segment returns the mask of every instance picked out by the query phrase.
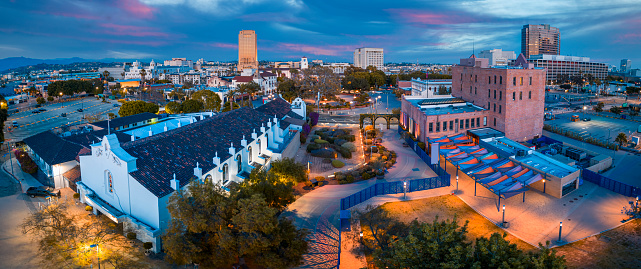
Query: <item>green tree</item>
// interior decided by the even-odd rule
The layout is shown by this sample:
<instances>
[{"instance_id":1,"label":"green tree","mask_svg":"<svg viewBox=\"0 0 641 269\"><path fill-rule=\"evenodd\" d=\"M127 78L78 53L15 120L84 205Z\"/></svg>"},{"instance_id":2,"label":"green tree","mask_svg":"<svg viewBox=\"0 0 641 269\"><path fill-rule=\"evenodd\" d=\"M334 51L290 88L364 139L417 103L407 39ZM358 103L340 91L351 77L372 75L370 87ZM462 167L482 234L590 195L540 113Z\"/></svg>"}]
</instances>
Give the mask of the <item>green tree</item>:
<instances>
[{"instance_id":1,"label":"green tree","mask_svg":"<svg viewBox=\"0 0 641 269\"><path fill-rule=\"evenodd\" d=\"M284 99L290 102L295 98L300 95L294 81L286 78L283 78L281 82L279 82L276 91L279 95L280 93Z\"/></svg>"},{"instance_id":2,"label":"green tree","mask_svg":"<svg viewBox=\"0 0 641 269\"><path fill-rule=\"evenodd\" d=\"M599 102L594 108L595 111L597 112L601 112L603 111L603 107L606 105L602 102Z\"/></svg>"},{"instance_id":3,"label":"green tree","mask_svg":"<svg viewBox=\"0 0 641 269\"><path fill-rule=\"evenodd\" d=\"M302 255L307 252L307 243L304 239L307 235L307 230L297 230L289 219L277 217L278 210L268 206L262 194L254 194L249 197L239 195L238 188L232 188L229 193L210 181L201 182L195 179L185 188L177 191L169 198L168 207L171 218L168 228L163 237L165 250L170 261L179 264L197 263L206 267L226 267L243 259L250 260L267 268L289 268L302 265Z\"/></svg>"},{"instance_id":4,"label":"green tree","mask_svg":"<svg viewBox=\"0 0 641 269\"><path fill-rule=\"evenodd\" d=\"M245 94L250 99L247 101L249 106L253 105L251 101L253 98L260 90L261 89L259 84L253 81L249 81L251 82L245 83L240 85L238 90L242 95L243 93L243 102L245 99Z\"/></svg>"},{"instance_id":5,"label":"green tree","mask_svg":"<svg viewBox=\"0 0 641 269\"><path fill-rule=\"evenodd\" d=\"M37 104L42 104L46 103L46 100L42 97L38 97L36 100Z\"/></svg>"},{"instance_id":6,"label":"green tree","mask_svg":"<svg viewBox=\"0 0 641 269\"><path fill-rule=\"evenodd\" d=\"M620 107L615 107L617 106L610 108L610 112L615 113L613 114L619 115L622 111Z\"/></svg>"},{"instance_id":7,"label":"green tree","mask_svg":"<svg viewBox=\"0 0 641 269\"><path fill-rule=\"evenodd\" d=\"M159 106L155 104L142 101L130 101L122 104L120 108L118 113L120 117L123 117L143 113L147 112L152 113L158 113L159 109Z\"/></svg>"},{"instance_id":8,"label":"green tree","mask_svg":"<svg viewBox=\"0 0 641 269\"><path fill-rule=\"evenodd\" d=\"M102 73L104 79L107 80L109 80L110 76L110 72L106 70Z\"/></svg>"},{"instance_id":9,"label":"green tree","mask_svg":"<svg viewBox=\"0 0 641 269\"><path fill-rule=\"evenodd\" d=\"M202 111L203 107L203 103L201 101L192 99L190 99L183 102L181 108L182 106L182 111L185 113L193 113Z\"/></svg>"},{"instance_id":10,"label":"green tree","mask_svg":"<svg viewBox=\"0 0 641 269\"><path fill-rule=\"evenodd\" d=\"M615 142L619 143L620 148L623 144L627 144L628 140L626 134L624 133L619 133L615 139Z\"/></svg>"},{"instance_id":11,"label":"green tree","mask_svg":"<svg viewBox=\"0 0 641 269\"><path fill-rule=\"evenodd\" d=\"M305 69L303 71L303 79L300 83L300 86L303 91L303 95L311 96L316 97L319 92L321 96L334 96L338 91L340 87L340 82L337 75L333 73L331 69L327 67L316 66L311 68Z\"/></svg>"},{"instance_id":12,"label":"green tree","mask_svg":"<svg viewBox=\"0 0 641 269\"><path fill-rule=\"evenodd\" d=\"M442 85L440 87L439 85L438 91L438 95L445 95L449 94L446 87Z\"/></svg>"},{"instance_id":13,"label":"green tree","mask_svg":"<svg viewBox=\"0 0 641 269\"><path fill-rule=\"evenodd\" d=\"M60 201L54 201L31 213L26 217L20 226L22 233L31 235L38 246L38 256L41 260L42 265L46 267L63 268L87 268L96 256L95 250L91 249L89 245L99 245L101 252L99 258L113 264L126 264L133 268L147 268L147 264L142 262L141 251L131 247L127 240L118 230L115 224L111 222L104 222L99 219L83 214L75 214L68 199Z\"/></svg>"},{"instance_id":14,"label":"green tree","mask_svg":"<svg viewBox=\"0 0 641 269\"><path fill-rule=\"evenodd\" d=\"M165 111L170 114L177 114L181 113L182 109L182 107L181 103L175 102L170 102L165 105Z\"/></svg>"},{"instance_id":15,"label":"green tree","mask_svg":"<svg viewBox=\"0 0 641 269\"><path fill-rule=\"evenodd\" d=\"M262 194L268 206L281 211L295 200L293 189L294 184L292 182L279 180L277 176L272 172L259 171L259 169L253 169L249 177L249 179L243 182L239 191L239 197L244 198L250 197L254 194Z\"/></svg>"},{"instance_id":16,"label":"green tree","mask_svg":"<svg viewBox=\"0 0 641 269\"><path fill-rule=\"evenodd\" d=\"M285 182L289 182L293 183L304 182L307 180L307 167L303 164L297 162L292 158L283 158L279 160L272 161L270 172L274 174L279 181Z\"/></svg>"},{"instance_id":17,"label":"green tree","mask_svg":"<svg viewBox=\"0 0 641 269\"><path fill-rule=\"evenodd\" d=\"M221 112L227 112L232 110L231 107L233 104L233 109L237 109L241 107L236 103L226 102L223 106Z\"/></svg>"},{"instance_id":18,"label":"green tree","mask_svg":"<svg viewBox=\"0 0 641 269\"><path fill-rule=\"evenodd\" d=\"M222 100L221 100L219 95L216 93L210 90L200 90L192 94L191 99L201 101L203 104L203 110L218 112L220 109Z\"/></svg>"},{"instance_id":19,"label":"green tree","mask_svg":"<svg viewBox=\"0 0 641 269\"><path fill-rule=\"evenodd\" d=\"M51 102L55 100L54 99L52 96L48 96L47 99L47 101Z\"/></svg>"},{"instance_id":20,"label":"green tree","mask_svg":"<svg viewBox=\"0 0 641 269\"><path fill-rule=\"evenodd\" d=\"M185 91L183 89L179 88L172 90L167 96L173 100L179 100L183 99L186 95Z\"/></svg>"}]
</instances>

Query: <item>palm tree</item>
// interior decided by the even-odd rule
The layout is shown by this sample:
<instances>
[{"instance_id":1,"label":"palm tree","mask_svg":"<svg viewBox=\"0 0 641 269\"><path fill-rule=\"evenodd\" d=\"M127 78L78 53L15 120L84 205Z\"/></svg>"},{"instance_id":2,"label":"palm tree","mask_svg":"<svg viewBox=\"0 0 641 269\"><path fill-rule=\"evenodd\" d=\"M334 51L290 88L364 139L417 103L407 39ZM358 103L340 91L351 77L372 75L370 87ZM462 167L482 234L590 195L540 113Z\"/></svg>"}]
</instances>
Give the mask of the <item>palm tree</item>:
<instances>
[{"instance_id":1,"label":"palm tree","mask_svg":"<svg viewBox=\"0 0 641 269\"><path fill-rule=\"evenodd\" d=\"M619 133L615 139L615 142L618 142L621 148L622 144L627 143L627 135L626 137L625 133Z\"/></svg>"},{"instance_id":2,"label":"palm tree","mask_svg":"<svg viewBox=\"0 0 641 269\"><path fill-rule=\"evenodd\" d=\"M230 110L233 110L234 99L238 92L236 91L238 90L230 89L225 93L225 97L229 99L228 100L230 103Z\"/></svg>"}]
</instances>

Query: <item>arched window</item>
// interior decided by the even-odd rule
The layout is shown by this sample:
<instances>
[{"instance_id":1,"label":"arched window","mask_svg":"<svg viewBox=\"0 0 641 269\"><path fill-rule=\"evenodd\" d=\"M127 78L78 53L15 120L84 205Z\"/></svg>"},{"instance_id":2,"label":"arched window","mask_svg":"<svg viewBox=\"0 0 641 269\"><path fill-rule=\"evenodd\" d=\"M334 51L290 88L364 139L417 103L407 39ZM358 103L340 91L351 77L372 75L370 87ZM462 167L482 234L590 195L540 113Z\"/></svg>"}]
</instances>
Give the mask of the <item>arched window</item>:
<instances>
[{"instance_id":1,"label":"arched window","mask_svg":"<svg viewBox=\"0 0 641 269\"><path fill-rule=\"evenodd\" d=\"M258 152L258 156L262 155L261 154L261 141L259 138L257 142Z\"/></svg>"},{"instance_id":2,"label":"arched window","mask_svg":"<svg viewBox=\"0 0 641 269\"><path fill-rule=\"evenodd\" d=\"M242 159L241 154L238 154L236 158L237 164L237 170L239 174L242 170Z\"/></svg>"},{"instance_id":3,"label":"arched window","mask_svg":"<svg viewBox=\"0 0 641 269\"><path fill-rule=\"evenodd\" d=\"M250 145L248 148L248 163L251 163L252 161L252 148Z\"/></svg>"},{"instance_id":4,"label":"arched window","mask_svg":"<svg viewBox=\"0 0 641 269\"><path fill-rule=\"evenodd\" d=\"M113 194L114 190L113 176L112 175L110 171L106 170L105 171L105 180L106 190L108 194Z\"/></svg>"},{"instance_id":5,"label":"arched window","mask_svg":"<svg viewBox=\"0 0 641 269\"><path fill-rule=\"evenodd\" d=\"M228 164L224 164L223 169L222 167L223 179L223 184L229 180L229 169Z\"/></svg>"},{"instance_id":6,"label":"arched window","mask_svg":"<svg viewBox=\"0 0 641 269\"><path fill-rule=\"evenodd\" d=\"M211 174L207 175L205 178L205 182L208 182L213 183L213 178Z\"/></svg>"}]
</instances>

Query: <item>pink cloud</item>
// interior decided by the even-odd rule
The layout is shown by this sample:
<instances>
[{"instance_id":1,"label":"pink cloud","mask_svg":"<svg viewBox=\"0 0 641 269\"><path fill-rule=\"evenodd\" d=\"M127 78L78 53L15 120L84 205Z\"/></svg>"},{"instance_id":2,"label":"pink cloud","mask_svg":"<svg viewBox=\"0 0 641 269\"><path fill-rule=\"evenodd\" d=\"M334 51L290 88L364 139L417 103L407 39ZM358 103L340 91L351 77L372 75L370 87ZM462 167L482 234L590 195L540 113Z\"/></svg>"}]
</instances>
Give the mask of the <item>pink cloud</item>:
<instances>
[{"instance_id":1,"label":"pink cloud","mask_svg":"<svg viewBox=\"0 0 641 269\"><path fill-rule=\"evenodd\" d=\"M116 4L119 8L128 12L129 13L138 17L148 19L153 18L153 13L155 9L144 4L143 4L138 0L119 0Z\"/></svg>"},{"instance_id":2,"label":"pink cloud","mask_svg":"<svg viewBox=\"0 0 641 269\"><path fill-rule=\"evenodd\" d=\"M288 51L294 51L308 53L315 55L319 55L336 56L341 54L347 51L353 50L355 46L334 45L319 47L321 46L314 46L302 44L286 43L277 43L277 49L281 48Z\"/></svg>"},{"instance_id":3,"label":"pink cloud","mask_svg":"<svg viewBox=\"0 0 641 269\"><path fill-rule=\"evenodd\" d=\"M102 18L98 16L95 16L87 14L76 13L56 12L36 12L34 13L43 14L48 14L61 17L66 17L78 19L91 20L101 20Z\"/></svg>"},{"instance_id":4,"label":"pink cloud","mask_svg":"<svg viewBox=\"0 0 641 269\"><path fill-rule=\"evenodd\" d=\"M108 23L98 25L106 29L106 30L102 31L103 34L116 35L136 36L137 37L157 37L168 38L169 34L157 30L157 29L150 27L146 27L127 25L121 25Z\"/></svg>"},{"instance_id":5,"label":"pink cloud","mask_svg":"<svg viewBox=\"0 0 641 269\"><path fill-rule=\"evenodd\" d=\"M234 49L238 49L238 45L237 44L227 43L215 42L208 45L219 48Z\"/></svg>"},{"instance_id":6,"label":"pink cloud","mask_svg":"<svg viewBox=\"0 0 641 269\"><path fill-rule=\"evenodd\" d=\"M387 12L397 17L401 20L405 21L409 23L432 25L440 25L459 24L463 23L476 22L476 20L470 16L464 16L457 14L438 13L434 12L412 10L406 9L386 9Z\"/></svg>"},{"instance_id":7,"label":"pink cloud","mask_svg":"<svg viewBox=\"0 0 641 269\"><path fill-rule=\"evenodd\" d=\"M641 33L627 33L629 34L619 35L618 38L613 42L615 43L634 44L640 43L641 41Z\"/></svg>"}]
</instances>

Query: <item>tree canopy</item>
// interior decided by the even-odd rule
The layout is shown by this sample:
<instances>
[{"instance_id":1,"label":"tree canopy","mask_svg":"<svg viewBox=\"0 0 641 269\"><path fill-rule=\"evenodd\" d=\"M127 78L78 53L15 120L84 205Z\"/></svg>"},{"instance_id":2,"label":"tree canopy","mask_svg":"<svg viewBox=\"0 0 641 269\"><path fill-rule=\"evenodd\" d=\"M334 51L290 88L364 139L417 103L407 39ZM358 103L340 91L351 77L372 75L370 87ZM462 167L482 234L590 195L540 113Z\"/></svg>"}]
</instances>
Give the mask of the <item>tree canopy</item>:
<instances>
[{"instance_id":1,"label":"tree canopy","mask_svg":"<svg viewBox=\"0 0 641 269\"><path fill-rule=\"evenodd\" d=\"M191 99L200 101L203 105L203 109L208 111L212 111L216 112L220 111L221 107L222 100L218 94L210 90L200 90L198 91L197 91L191 95Z\"/></svg>"},{"instance_id":2,"label":"tree canopy","mask_svg":"<svg viewBox=\"0 0 641 269\"><path fill-rule=\"evenodd\" d=\"M60 92L64 95L69 96L80 93L85 92L89 94L93 93L97 94L101 94L104 89L104 85L100 79L95 79L91 80L78 80L56 81L49 84L47 88L47 94L50 96L60 96Z\"/></svg>"},{"instance_id":3,"label":"tree canopy","mask_svg":"<svg viewBox=\"0 0 641 269\"><path fill-rule=\"evenodd\" d=\"M319 93L323 96L334 96L338 91L340 87L340 82L337 75L333 73L332 69L328 67L315 66L311 68L305 69L303 71L303 78L300 84L301 88L307 96L311 96L316 97L317 93Z\"/></svg>"},{"instance_id":4,"label":"tree canopy","mask_svg":"<svg viewBox=\"0 0 641 269\"><path fill-rule=\"evenodd\" d=\"M272 173L282 182L289 182L294 183L303 182L307 180L307 167L303 164L297 162L292 158L283 158L279 160L272 161L270 171Z\"/></svg>"},{"instance_id":5,"label":"tree canopy","mask_svg":"<svg viewBox=\"0 0 641 269\"><path fill-rule=\"evenodd\" d=\"M184 101L181 106L181 109L183 113L194 113L202 111L203 107L203 103L201 101L193 99L189 99L189 100Z\"/></svg>"},{"instance_id":6,"label":"tree canopy","mask_svg":"<svg viewBox=\"0 0 641 269\"><path fill-rule=\"evenodd\" d=\"M165 106L165 111L170 114L177 114L181 113L182 109L182 107L181 103L175 102L174 101L167 103Z\"/></svg>"},{"instance_id":7,"label":"tree canopy","mask_svg":"<svg viewBox=\"0 0 641 269\"><path fill-rule=\"evenodd\" d=\"M170 261L179 264L197 263L205 267L227 267L234 263L239 263L241 259L250 260L267 268L289 268L302 265L302 255L307 252L308 245L304 239L309 233L305 230L299 230L287 218L278 218L278 209L270 206L261 192L233 186L228 192L210 181L201 182L195 179L184 189L177 190L169 199L168 208L171 218L168 228L163 236L165 250Z\"/></svg>"},{"instance_id":8,"label":"tree canopy","mask_svg":"<svg viewBox=\"0 0 641 269\"><path fill-rule=\"evenodd\" d=\"M386 210L380 208L376 208L365 214L357 213L363 225L370 229L366 231L372 235L363 236L362 243L371 254L378 268L565 268L565 260L563 256L556 256L556 251L549 249L549 242L544 246L540 244L540 250L526 253L516 247L517 245L505 240L506 234L493 233L490 237L468 238L467 229L467 222L461 226L456 219L439 221L437 216L432 223L415 220L408 224L404 224L389 216Z\"/></svg>"},{"instance_id":9,"label":"tree canopy","mask_svg":"<svg viewBox=\"0 0 641 269\"><path fill-rule=\"evenodd\" d=\"M130 101L123 103L118 112L119 116L122 117L129 116L146 112L157 114L159 110L159 106L153 103L142 101L136 100L138 101Z\"/></svg>"},{"instance_id":10,"label":"tree canopy","mask_svg":"<svg viewBox=\"0 0 641 269\"><path fill-rule=\"evenodd\" d=\"M284 78L283 80L279 82L276 91L277 93L281 94L284 99L290 102L295 98L299 96L300 94L299 89L296 85L294 81L290 79Z\"/></svg>"}]
</instances>

